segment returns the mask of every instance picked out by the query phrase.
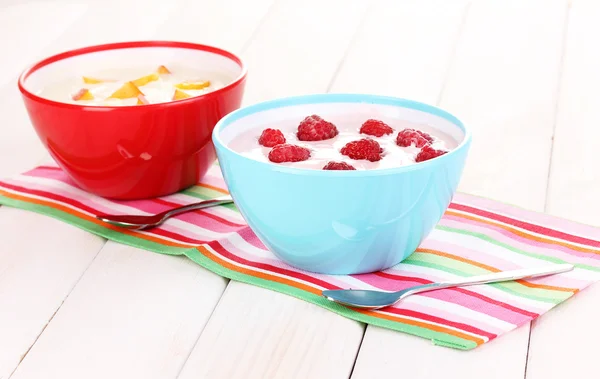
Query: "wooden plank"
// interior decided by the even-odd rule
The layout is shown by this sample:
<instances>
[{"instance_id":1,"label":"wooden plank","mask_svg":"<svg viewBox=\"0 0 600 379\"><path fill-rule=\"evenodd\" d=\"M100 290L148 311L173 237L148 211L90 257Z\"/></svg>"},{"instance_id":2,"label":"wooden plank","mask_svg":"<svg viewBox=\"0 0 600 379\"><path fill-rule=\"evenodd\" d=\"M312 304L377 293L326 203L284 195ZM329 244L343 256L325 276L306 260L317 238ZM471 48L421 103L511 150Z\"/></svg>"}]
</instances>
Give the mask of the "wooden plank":
<instances>
[{"instance_id":1,"label":"wooden plank","mask_svg":"<svg viewBox=\"0 0 600 379\"><path fill-rule=\"evenodd\" d=\"M378 2L371 10L331 86L331 92L366 93L389 96L403 97L434 104L440 96L444 79L447 73L451 57L456 46L457 37L468 7L468 1L453 0L404 1L384 0Z\"/></svg>"},{"instance_id":2,"label":"wooden plank","mask_svg":"<svg viewBox=\"0 0 600 379\"><path fill-rule=\"evenodd\" d=\"M258 31L258 26L266 16L276 0L255 0L251 1L239 0L226 0L214 1L180 0L176 9L173 13L179 16L173 16L170 20L159 27L155 34L159 39L166 40L186 41L217 46L239 54L243 52L252 39L253 35ZM194 28L189 28L191 20Z\"/></svg>"},{"instance_id":3,"label":"wooden plank","mask_svg":"<svg viewBox=\"0 0 600 379\"><path fill-rule=\"evenodd\" d=\"M391 376L395 373L401 373L404 378L472 378L501 379L520 378L524 377L529 329L528 324L490 343L479 347L469 352L465 352L437 346L426 340L376 327L368 326L352 377L354 379L383 377L383 375Z\"/></svg>"},{"instance_id":4,"label":"wooden plank","mask_svg":"<svg viewBox=\"0 0 600 379\"><path fill-rule=\"evenodd\" d=\"M326 1L312 0L300 2L291 0L281 0L274 5L270 14L243 55L248 65L249 73L245 99L246 104L282 97L326 91L364 15L370 1L364 0L336 0Z\"/></svg>"},{"instance_id":5,"label":"wooden plank","mask_svg":"<svg viewBox=\"0 0 600 379\"><path fill-rule=\"evenodd\" d=\"M364 326L294 298L237 282L231 282L193 351L181 374L180 379L204 377L209 378L274 378L348 378L363 334ZM276 3L247 50L243 55L249 66L249 79L246 104L281 96L326 91L329 84L367 8L368 1L304 1L284 0Z\"/></svg>"},{"instance_id":6,"label":"wooden plank","mask_svg":"<svg viewBox=\"0 0 600 379\"><path fill-rule=\"evenodd\" d=\"M6 207L0 207L0 228L1 232L0 245L0 378L8 378L51 319L65 298L75 285L104 243L103 239L56 220L40 215Z\"/></svg>"},{"instance_id":7,"label":"wooden plank","mask_svg":"<svg viewBox=\"0 0 600 379\"><path fill-rule=\"evenodd\" d=\"M5 36L10 36L19 30L19 38L1 38L0 43L0 49L3 53L3 57L0 61L0 112L2 116L1 135L11 138L0 138L0 177L16 174L32 166L43 155L43 148L28 120L17 86L17 77L26 66L43 57L40 53L64 34L82 17L89 8L85 2L75 3L71 2L57 1L52 3L44 2L29 2L7 5L0 5L0 32Z\"/></svg>"},{"instance_id":8,"label":"wooden plank","mask_svg":"<svg viewBox=\"0 0 600 379\"><path fill-rule=\"evenodd\" d=\"M181 374L180 379L203 378L348 378L351 371L363 331L363 326L351 320L342 318L314 305L283 294L238 282L230 282L223 296Z\"/></svg>"},{"instance_id":9,"label":"wooden plank","mask_svg":"<svg viewBox=\"0 0 600 379\"><path fill-rule=\"evenodd\" d=\"M597 200L599 184L598 164L600 160L597 152L596 139L599 135L600 115L597 108L600 103L600 93L596 90L600 84L600 78L597 73L598 65L600 61L600 51L592 47L600 41L600 26L596 20L600 13L600 4L592 1L574 1L570 10L560 96L558 107L551 169L548 190L547 209L549 213L591 224L600 225L598 214L600 210L600 204Z\"/></svg>"},{"instance_id":10,"label":"wooden plank","mask_svg":"<svg viewBox=\"0 0 600 379\"><path fill-rule=\"evenodd\" d=\"M473 4L441 102L441 106L454 112L470 125L473 132L473 142L469 158L459 190L515 204L529 209L542 211L544 206L556 100L566 2L561 0L515 0L499 2L485 0Z\"/></svg>"},{"instance_id":11,"label":"wooden plank","mask_svg":"<svg viewBox=\"0 0 600 379\"><path fill-rule=\"evenodd\" d=\"M225 287L226 281L181 258L162 256L109 242L99 254L97 259L39 339L22 362L14 377L36 377L87 378L116 376L169 378L176 376ZM0 324L15 330L6 338L0 332L0 353L4 353L0 359L0 378L8 377L31 346L103 244L104 240L46 217L8 208L0 208L0 225L9 224L14 227L2 229L0 240L5 241L9 236L16 241L0 254ZM115 40L162 38L161 30L170 30L169 39L184 36L190 40L198 39L206 30L190 22L179 25L189 14L202 14L203 2L170 2L162 8L159 3L129 2L118 7L113 3L97 2L60 37L47 46L36 45L36 51L25 51L32 56L43 49L47 54L89 43L99 43ZM0 141L8 145L18 144L19 153L10 159L6 150L0 149L3 158L2 174L15 173L35 165L44 153L34 134L19 134L24 130L31 130L25 112L18 111L20 98L10 103L0 103L5 122L0 130ZM213 8L214 16L225 15L222 23L213 22L214 33L229 33L229 22L237 19L243 30L249 31L258 26L270 3L266 1L260 3L254 2L252 11L230 17L228 8L233 2L223 3L223 9ZM106 29L106 19L122 24L133 15L146 20L143 27L131 32L126 28ZM69 269L55 270L51 264L45 265L50 269L43 271L31 262L47 262L62 262ZM231 36L223 43L239 50L250 35L241 34L237 43ZM43 298L31 297L31 286L44 287ZM22 298L28 299L14 309L4 307ZM83 263L73 257L75 253L92 257ZM3 279L5 269L10 279L19 273L19 281ZM40 30L32 29L21 32L37 34ZM2 88L5 97L12 89ZM1 312L5 309L11 311L6 316ZM12 133L18 125L17 137ZM171 31L167 25L176 25Z\"/></svg>"},{"instance_id":12,"label":"wooden plank","mask_svg":"<svg viewBox=\"0 0 600 379\"><path fill-rule=\"evenodd\" d=\"M154 254L109 241L102 250L14 374L12 379L45 377L68 378L175 378L225 287L227 281L203 269L186 258Z\"/></svg>"},{"instance_id":13,"label":"wooden plank","mask_svg":"<svg viewBox=\"0 0 600 379\"><path fill-rule=\"evenodd\" d=\"M0 41L0 49L3 53L3 57L0 61L0 87L15 79L25 66L31 64L33 59L38 59L42 47L46 46L66 32L76 20L80 18L88 8L87 4L83 2L76 3L63 1L53 1L52 3L40 1L33 2L23 2L9 5L0 3L0 27L4 34ZM17 30L23 30L17 37L13 32ZM43 30L43 33L32 33L27 31L36 31Z\"/></svg>"},{"instance_id":14,"label":"wooden plank","mask_svg":"<svg viewBox=\"0 0 600 379\"><path fill-rule=\"evenodd\" d=\"M597 110L600 106L600 101L598 68L600 64L600 53L596 47L600 41L600 6L599 2L574 0L571 6L569 14L562 76L547 201L547 211L552 214L586 223L600 225L598 214L600 207L597 197L600 192L600 175L598 169L600 162L596 141L600 138L600 116ZM598 376L594 341L600 338L600 331L595 326L600 316L600 307L597 300L600 295L600 285L596 283L542 317L533 324L527 370L527 379L574 377L572 378L590 378Z\"/></svg>"},{"instance_id":15,"label":"wooden plank","mask_svg":"<svg viewBox=\"0 0 600 379\"><path fill-rule=\"evenodd\" d=\"M0 177L6 177L16 175L29 169L35 166L46 153L34 130L30 123L19 92L15 83L10 83L0 88L0 113L2 116L2 123L0 126Z\"/></svg>"},{"instance_id":16,"label":"wooden plank","mask_svg":"<svg viewBox=\"0 0 600 379\"><path fill-rule=\"evenodd\" d=\"M600 295L600 287L597 283L544 315L534 322L531 333L527 367L526 379L571 378L597 378L598 372L595 350L595 339L600 337L600 333L596 327L600 313L598 305L598 299Z\"/></svg>"},{"instance_id":17,"label":"wooden plank","mask_svg":"<svg viewBox=\"0 0 600 379\"><path fill-rule=\"evenodd\" d=\"M544 175L530 175L530 170L546 173L550 153L549 144L552 129L554 98L556 90L560 57L561 31L565 8L561 3L523 2L498 2L480 1L471 3L450 67L445 85L442 90L443 67L430 70L438 81L428 78L424 79L425 89L419 85L420 78L406 75L407 79L394 85L409 96L412 89L421 100L434 104L439 97L441 107L449 109L468 122L474 130L473 150L461 186L461 190L480 194L543 211L543 199L546 182ZM522 378L525 371L529 324L468 353L432 346L430 342L378 328L368 326L352 378L383 377L395 372L411 377L444 377L479 378L484 371L486 378ZM526 165L502 152L514 141L511 135L518 129L524 136L548 136L544 144L533 143L532 150L541 155ZM436 46L452 44L448 39L457 36L448 29L438 29L437 44L433 38L431 50L444 51ZM417 45L414 56L407 50L405 59L417 59L406 64L410 67L417 67L420 60L431 62L430 51L422 50L421 56ZM514 186L501 192L496 189L512 178L528 178L527 186ZM404 61L399 61L382 74L383 68L378 68L378 75L391 77L403 70ZM445 68L450 58L447 53L436 58ZM436 30L436 17L422 28ZM421 35L421 29L404 33L410 36ZM440 9L440 26L448 12ZM360 72L348 73L346 77L356 77ZM484 172L487 167L494 168L493 174ZM505 167L495 167L501 159ZM520 94L513 96L516 86ZM414 16L419 22L426 18ZM537 99L533 105L529 99ZM511 124L505 127L503 121ZM540 70L539 65L547 67Z\"/></svg>"}]
</instances>

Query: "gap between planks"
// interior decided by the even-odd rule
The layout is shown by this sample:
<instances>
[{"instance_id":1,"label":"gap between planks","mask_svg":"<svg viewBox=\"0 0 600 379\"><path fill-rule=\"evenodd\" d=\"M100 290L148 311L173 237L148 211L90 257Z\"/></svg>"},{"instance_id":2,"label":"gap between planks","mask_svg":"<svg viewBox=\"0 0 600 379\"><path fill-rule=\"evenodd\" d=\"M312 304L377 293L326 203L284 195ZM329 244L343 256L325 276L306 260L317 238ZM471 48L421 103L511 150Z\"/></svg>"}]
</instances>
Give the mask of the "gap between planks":
<instances>
[{"instance_id":1,"label":"gap between planks","mask_svg":"<svg viewBox=\"0 0 600 379\"><path fill-rule=\"evenodd\" d=\"M555 105L554 110L554 117L552 129L552 136L550 150L550 157L548 167L547 184L545 193L544 212L548 212L549 199L550 181L552 173L552 167L554 148L555 143L554 143L558 120L558 115L560 103L560 95L563 83L562 82L564 70L569 26L572 4L572 0L568 0L566 7L563 27L563 31L561 49L561 55L559 65L558 81L557 81Z\"/></svg>"},{"instance_id":2,"label":"gap between planks","mask_svg":"<svg viewBox=\"0 0 600 379\"><path fill-rule=\"evenodd\" d=\"M556 95L554 111L554 117L552 129L552 134L550 150L550 156L548 166L548 171L545 195L544 204L544 212L548 211L549 197L550 179L551 179L555 137L558 120L558 112L560 104L560 95L564 70L567 42L569 22L571 12L572 0L567 0L563 28L562 42L561 47L561 55L559 65L558 79L556 89ZM523 375L525 379L527 379L527 375L528 371L531 345L533 331L536 325L536 320L533 320L530 324L528 336L527 352L526 354L524 371Z\"/></svg>"},{"instance_id":3,"label":"gap between planks","mask_svg":"<svg viewBox=\"0 0 600 379\"><path fill-rule=\"evenodd\" d=\"M81 280L81 279L89 269L96 259L98 255L105 245L106 241L105 241L96 252L93 258L68 292L64 299L60 303L54 312L43 327L35 338L33 342L27 349L25 353L24 353L15 367L8 376L8 379L10 379L18 368L21 363L26 357L30 351L44 332L48 326L52 321L65 302L69 297L73 290Z\"/></svg>"}]
</instances>

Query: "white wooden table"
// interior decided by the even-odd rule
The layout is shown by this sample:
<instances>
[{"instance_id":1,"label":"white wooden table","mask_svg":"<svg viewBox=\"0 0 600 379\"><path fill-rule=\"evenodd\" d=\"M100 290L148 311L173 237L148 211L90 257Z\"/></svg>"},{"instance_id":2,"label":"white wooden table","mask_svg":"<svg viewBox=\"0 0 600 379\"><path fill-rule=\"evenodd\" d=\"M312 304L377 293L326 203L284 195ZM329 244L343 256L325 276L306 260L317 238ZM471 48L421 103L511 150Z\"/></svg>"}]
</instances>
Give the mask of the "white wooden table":
<instances>
[{"instance_id":1,"label":"white wooden table","mask_svg":"<svg viewBox=\"0 0 600 379\"><path fill-rule=\"evenodd\" d=\"M48 158L29 123L15 83L22 68L36 60L66 49L105 42L144 39L183 40L217 45L241 54L250 68L245 104L283 96L321 92L363 92L406 97L442 106L460 116L473 127L473 147L460 190L591 224L600 224L600 152L600 1L593 0L161 0L0 0L0 176L14 175ZM354 322L292 297L220 278L183 258L164 256L113 243L47 217L1 206L0 211L0 379L51 378L157 378L407 378L599 378L596 342L600 337L600 284L591 287L536 321L467 353L436 346L422 339Z\"/></svg>"}]
</instances>

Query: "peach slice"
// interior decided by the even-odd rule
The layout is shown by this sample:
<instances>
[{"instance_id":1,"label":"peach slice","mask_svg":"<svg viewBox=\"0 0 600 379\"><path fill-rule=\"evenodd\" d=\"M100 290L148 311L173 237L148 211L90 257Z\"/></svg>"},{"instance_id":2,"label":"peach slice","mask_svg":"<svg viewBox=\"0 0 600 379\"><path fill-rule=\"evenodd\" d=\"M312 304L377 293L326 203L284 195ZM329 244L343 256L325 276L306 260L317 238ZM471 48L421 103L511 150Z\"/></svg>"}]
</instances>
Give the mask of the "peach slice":
<instances>
[{"instance_id":1,"label":"peach slice","mask_svg":"<svg viewBox=\"0 0 600 379\"><path fill-rule=\"evenodd\" d=\"M126 82L123 86L116 90L109 98L124 99L137 97L139 95L144 95L136 85L132 82Z\"/></svg>"},{"instance_id":2,"label":"peach slice","mask_svg":"<svg viewBox=\"0 0 600 379\"><path fill-rule=\"evenodd\" d=\"M171 74L171 71L167 69L164 65L162 65L158 67L157 72L159 74Z\"/></svg>"},{"instance_id":3,"label":"peach slice","mask_svg":"<svg viewBox=\"0 0 600 379\"><path fill-rule=\"evenodd\" d=\"M210 81L198 81L194 82L186 81L186 82L175 84L175 87L179 89L186 90L198 90L203 89L210 86Z\"/></svg>"},{"instance_id":4,"label":"peach slice","mask_svg":"<svg viewBox=\"0 0 600 379\"><path fill-rule=\"evenodd\" d=\"M188 98L192 97L190 95L184 92L177 89L176 89L173 96L172 100L178 100Z\"/></svg>"},{"instance_id":5,"label":"peach slice","mask_svg":"<svg viewBox=\"0 0 600 379\"><path fill-rule=\"evenodd\" d=\"M114 80L107 80L90 77L83 76L82 78L84 83L87 84L97 84L107 82L111 82Z\"/></svg>"},{"instance_id":6,"label":"peach slice","mask_svg":"<svg viewBox=\"0 0 600 379\"><path fill-rule=\"evenodd\" d=\"M145 76L132 81L133 84L139 87L143 86L153 81L155 81L159 79L159 75L155 73L148 75Z\"/></svg>"},{"instance_id":7,"label":"peach slice","mask_svg":"<svg viewBox=\"0 0 600 379\"><path fill-rule=\"evenodd\" d=\"M84 88L80 90L77 93L72 96L72 99L76 101L81 100L93 100L94 98L93 94L87 89Z\"/></svg>"},{"instance_id":8,"label":"peach slice","mask_svg":"<svg viewBox=\"0 0 600 379\"><path fill-rule=\"evenodd\" d=\"M137 100L137 105L145 105L149 104L149 102L144 95L139 95L137 96L138 102Z\"/></svg>"}]
</instances>

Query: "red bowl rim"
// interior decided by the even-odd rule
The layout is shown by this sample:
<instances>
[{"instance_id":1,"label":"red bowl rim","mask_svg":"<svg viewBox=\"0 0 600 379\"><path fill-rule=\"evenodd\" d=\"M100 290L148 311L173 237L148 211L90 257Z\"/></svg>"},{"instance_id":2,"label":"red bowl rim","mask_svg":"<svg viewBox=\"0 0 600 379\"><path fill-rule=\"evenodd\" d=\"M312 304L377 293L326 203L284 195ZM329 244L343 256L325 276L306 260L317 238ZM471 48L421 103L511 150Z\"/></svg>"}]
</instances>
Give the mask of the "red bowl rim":
<instances>
[{"instance_id":1,"label":"red bowl rim","mask_svg":"<svg viewBox=\"0 0 600 379\"><path fill-rule=\"evenodd\" d=\"M243 61L236 55L228 51L212 46L187 42L167 41L162 41L154 40L152 41L135 41L103 44L74 49L57 54L44 59L34 64L23 71L18 80L18 87L21 93L32 100L54 106L65 108L107 111L113 109L143 109L163 107L192 102L201 99L208 99L219 96L224 92L244 81L247 74L247 69ZM58 61L77 56L102 51L133 48L143 48L146 47L163 47L180 48L203 51L220 55L233 61L239 65L241 69L240 75L228 85L214 91L209 92L205 94L184 99L161 103L142 105L108 106L102 105L81 105L51 100L37 95L27 90L24 85L25 80L33 73L43 67Z\"/></svg>"}]
</instances>

